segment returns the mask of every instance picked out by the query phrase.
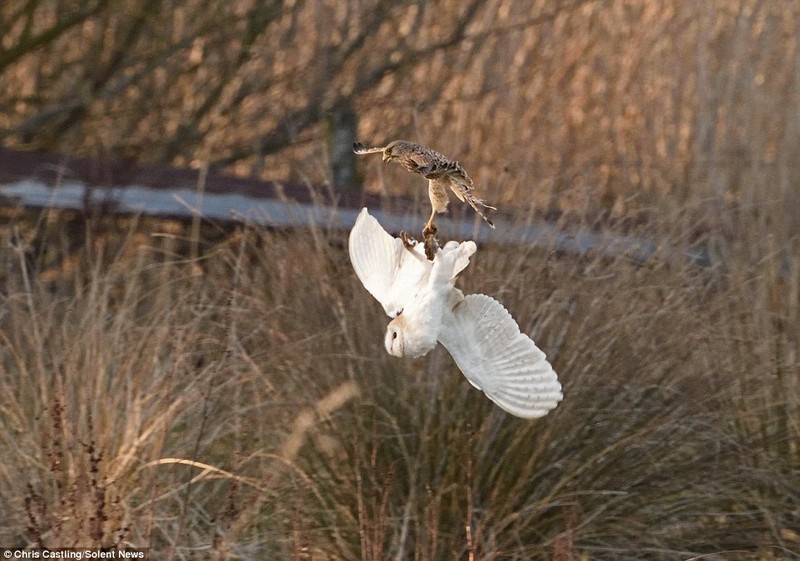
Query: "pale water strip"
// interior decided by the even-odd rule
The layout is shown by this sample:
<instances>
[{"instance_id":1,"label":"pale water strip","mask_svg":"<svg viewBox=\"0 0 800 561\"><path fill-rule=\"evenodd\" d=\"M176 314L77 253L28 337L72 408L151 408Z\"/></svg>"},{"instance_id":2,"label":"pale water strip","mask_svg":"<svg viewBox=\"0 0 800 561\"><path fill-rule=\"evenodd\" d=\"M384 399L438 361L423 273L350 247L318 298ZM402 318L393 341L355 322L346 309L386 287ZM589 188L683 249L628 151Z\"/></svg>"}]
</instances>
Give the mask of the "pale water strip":
<instances>
[{"instance_id":1,"label":"pale water strip","mask_svg":"<svg viewBox=\"0 0 800 561\"><path fill-rule=\"evenodd\" d=\"M227 221L233 220L277 228L316 227L346 232L352 227L359 210L235 194L199 193L194 189L179 188L171 190L149 188L135 185L111 188L89 187L82 183L65 181L55 187L34 179L26 179L0 185L0 195L29 207L82 209L89 205L104 204L110 211L159 216L192 216L198 214L205 219ZM494 231L478 220L457 220L440 216L436 222L443 237L458 239L472 239L480 243L520 246L530 246L576 254L592 252L610 256L624 255L641 262L654 254L659 247L654 241L637 237L579 229L567 231L544 221L523 223L502 217L497 217ZM369 210L389 232L417 231L418 216L376 209ZM691 263L702 266L710 264L706 249L693 249L678 250Z\"/></svg>"}]
</instances>

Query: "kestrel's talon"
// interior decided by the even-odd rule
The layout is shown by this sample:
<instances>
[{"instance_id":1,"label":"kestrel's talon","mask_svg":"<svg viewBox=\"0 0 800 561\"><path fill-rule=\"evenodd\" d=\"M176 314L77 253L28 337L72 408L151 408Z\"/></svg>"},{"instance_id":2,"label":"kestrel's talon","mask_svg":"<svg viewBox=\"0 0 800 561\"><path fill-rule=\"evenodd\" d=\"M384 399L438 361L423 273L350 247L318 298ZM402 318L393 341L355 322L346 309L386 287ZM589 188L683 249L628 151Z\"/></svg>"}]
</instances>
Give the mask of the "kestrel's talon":
<instances>
[{"instance_id":1,"label":"kestrel's talon","mask_svg":"<svg viewBox=\"0 0 800 561\"><path fill-rule=\"evenodd\" d=\"M438 232L438 227L431 222L427 223L422 232L423 237L426 241L430 237L435 237Z\"/></svg>"}]
</instances>

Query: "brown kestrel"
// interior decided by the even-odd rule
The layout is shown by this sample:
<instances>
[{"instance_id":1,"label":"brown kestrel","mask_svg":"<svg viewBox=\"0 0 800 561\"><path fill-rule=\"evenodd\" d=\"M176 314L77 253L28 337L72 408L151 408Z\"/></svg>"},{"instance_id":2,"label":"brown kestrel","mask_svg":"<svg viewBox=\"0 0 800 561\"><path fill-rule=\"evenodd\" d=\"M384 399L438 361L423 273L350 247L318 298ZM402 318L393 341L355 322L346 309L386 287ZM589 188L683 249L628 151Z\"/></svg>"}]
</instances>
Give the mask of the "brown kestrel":
<instances>
[{"instance_id":1,"label":"brown kestrel","mask_svg":"<svg viewBox=\"0 0 800 561\"><path fill-rule=\"evenodd\" d=\"M423 236L427 239L437 232L433 221L436 214L445 212L449 201L448 188L463 202L467 203L494 229L492 221L486 217L480 207L497 210L472 194L473 182L458 162L450 160L441 153L416 143L403 140L394 140L384 147L375 147L369 148L358 142L353 143L353 151L357 154L382 153L383 162L395 161L403 165L407 170L421 175L429 180L429 196L432 206L432 213L423 231Z\"/></svg>"}]
</instances>

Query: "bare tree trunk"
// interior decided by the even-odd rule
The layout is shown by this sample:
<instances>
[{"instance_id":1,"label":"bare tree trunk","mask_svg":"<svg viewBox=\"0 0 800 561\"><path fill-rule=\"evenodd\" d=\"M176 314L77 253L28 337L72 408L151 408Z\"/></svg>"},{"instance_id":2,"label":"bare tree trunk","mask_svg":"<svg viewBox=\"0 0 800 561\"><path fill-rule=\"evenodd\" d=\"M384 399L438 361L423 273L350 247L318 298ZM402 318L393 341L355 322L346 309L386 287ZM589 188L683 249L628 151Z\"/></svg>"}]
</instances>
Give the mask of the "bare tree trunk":
<instances>
[{"instance_id":1,"label":"bare tree trunk","mask_svg":"<svg viewBox=\"0 0 800 561\"><path fill-rule=\"evenodd\" d=\"M327 133L326 138L330 168L330 183L338 189L354 189L359 182L356 173L355 158L352 149L352 144L357 136L357 115L349 104L345 104L328 112L326 116Z\"/></svg>"}]
</instances>

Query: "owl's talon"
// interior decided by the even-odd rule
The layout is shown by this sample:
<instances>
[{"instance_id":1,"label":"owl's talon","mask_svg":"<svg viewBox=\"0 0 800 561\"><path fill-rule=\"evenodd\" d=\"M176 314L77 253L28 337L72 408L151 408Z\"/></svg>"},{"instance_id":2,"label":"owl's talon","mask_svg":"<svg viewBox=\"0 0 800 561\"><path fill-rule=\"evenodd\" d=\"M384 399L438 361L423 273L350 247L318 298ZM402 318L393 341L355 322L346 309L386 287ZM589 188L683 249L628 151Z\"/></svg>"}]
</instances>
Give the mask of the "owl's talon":
<instances>
[{"instance_id":1,"label":"owl's talon","mask_svg":"<svg viewBox=\"0 0 800 561\"><path fill-rule=\"evenodd\" d=\"M407 232L404 230L400 232L400 238L403 244L406 249L411 250L415 247L418 242L414 239L409 237Z\"/></svg>"}]
</instances>

